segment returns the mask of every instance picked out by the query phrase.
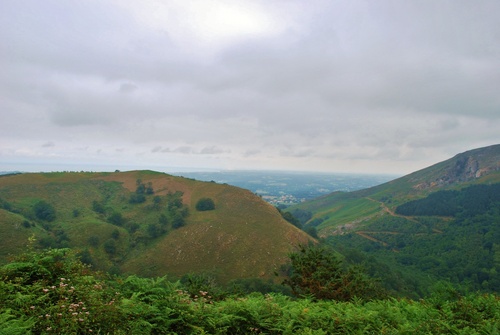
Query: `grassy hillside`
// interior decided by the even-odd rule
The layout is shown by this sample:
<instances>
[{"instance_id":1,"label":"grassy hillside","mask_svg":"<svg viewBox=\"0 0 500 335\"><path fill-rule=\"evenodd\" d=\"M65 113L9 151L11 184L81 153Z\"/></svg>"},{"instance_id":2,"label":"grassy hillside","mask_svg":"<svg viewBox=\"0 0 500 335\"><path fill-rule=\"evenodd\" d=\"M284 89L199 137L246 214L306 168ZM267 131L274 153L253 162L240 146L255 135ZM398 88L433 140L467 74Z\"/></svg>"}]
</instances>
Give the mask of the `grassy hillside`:
<instances>
[{"instance_id":1,"label":"grassy hillside","mask_svg":"<svg viewBox=\"0 0 500 335\"><path fill-rule=\"evenodd\" d=\"M13 175L0 177L0 232L3 239L0 261L5 262L9 257L28 247L70 247L79 249L84 260L100 269L151 276L166 275L181 276L187 273L209 272L222 281L252 277L271 278L275 268L282 264L291 250L299 243L307 243L310 239L306 234L284 220L276 209L248 191L227 185L197 181L150 171L107 173L50 173ZM202 198L211 198L215 204L215 210L198 211L195 204Z\"/></svg>"},{"instance_id":2,"label":"grassy hillside","mask_svg":"<svg viewBox=\"0 0 500 335\"><path fill-rule=\"evenodd\" d=\"M291 207L290 211L297 209L311 212L313 216L309 222L314 220L322 222L318 227L320 235L325 236L339 232L339 228L343 227L351 230L366 225L370 219L381 216L391 217L395 216L393 212L397 206L409 201L422 198L433 192L444 189L459 189L475 184L488 184L500 182L500 145L493 146L472 150L457 155L450 159L386 183L370 188L353 192L337 192Z\"/></svg>"},{"instance_id":3,"label":"grassy hillside","mask_svg":"<svg viewBox=\"0 0 500 335\"><path fill-rule=\"evenodd\" d=\"M500 144L462 153L448 160L384 184L355 192L338 192L289 208L290 212L309 219L303 225L316 227L319 236L357 262L362 261L376 274L382 277L391 289L421 295L438 280L446 280L475 289L497 291L500 284L500 244L500 195L496 186L500 181ZM485 188L471 188L472 185L483 185ZM398 208L411 208L413 212L406 211ZM454 190L449 193L437 193L445 190ZM489 192L488 199L483 199L485 192Z\"/></svg>"}]
</instances>

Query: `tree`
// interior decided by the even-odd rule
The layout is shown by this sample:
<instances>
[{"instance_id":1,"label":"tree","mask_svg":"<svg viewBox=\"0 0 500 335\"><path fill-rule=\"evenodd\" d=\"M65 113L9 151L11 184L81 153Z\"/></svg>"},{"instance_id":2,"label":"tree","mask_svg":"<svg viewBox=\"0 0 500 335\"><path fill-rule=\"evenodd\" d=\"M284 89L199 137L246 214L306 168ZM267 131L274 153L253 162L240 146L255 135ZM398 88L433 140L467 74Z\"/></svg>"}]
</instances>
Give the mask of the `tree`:
<instances>
[{"instance_id":1,"label":"tree","mask_svg":"<svg viewBox=\"0 0 500 335\"><path fill-rule=\"evenodd\" d=\"M210 198L202 198L197 201L195 208L199 211L204 211L213 210L215 209L215 205L214 201Z\"/></svg>"},{"instance_id":2,"label":"tree","mask_svg":"<svg viewBox=\"0 0 500 335\"><path fill-rule=\"evenodd\" d=\"M183 204L182 198L183 194L183 192L178 191L174 193L168 193L167 196L167 203L168 203L167 207L169 212L172 212L180 208L182 208Z\"/></svg>"},{"instance_id":3,"label":"tree","mask_svg":"<svg viewBox=\"0 0 500 335\"><path fill-rule=\"evenodd\" d=\"M293 293L298 296L305 295L311 295L318 299L348 301L355 297L367 300L374 298L380 297L384 295L382 288L372 279L363 273L359 267L353 267L345 268L339 258L331 251L323 247L311 246L307 247L301 246L299 251L290 254L291 268L291 274L283 283L291 288Z\"/></svg>"},{"instance_id":4,"label":"tree","mask_svg":"<svg viewBox=\"0 0 500 335\"><path fill-rule=\"evenodd\" d=\"M34 209L35 215L38 219L50 222L55 220L56 214L54 207L50 204L44 201L40 201L35 204Z\"/></svg>"},{"instance_id":5,"label":"tree","mask_svg":"<svg viewBox=\"0 0 500 335\"><path fill-rule=\"evenodd\" d=\"M131 194L129 199L129 203L134 204L144 203L146 200L146 198L144 194L142 193L135 193Z\"/></svg>"},{"instance_id":6,"label":"tree","mask_svg":"<svg viewBox=\"0 0 500 335\"><path fill-rule=\"evenodd\" d=\"M168 220L167 216L165 214L161 214L159 217L158 222L162 227L166 227L169 221Z\"/></svg>"},{"instance_id":7,"label":"tree","mask_svg":"<svg viewBox=\"0 0 500 335\"><path fill-rule=\"evenodd\" d=\"M153 208L158 210L159 209L160 209L161 202L162 200L160 196L155 196L153 199Z\"/></svg>"},{"instance_id":8,"label":"tree","mask_svg":"<svg viewBox=\"0 0 500 335\"><path fill-rule=\"evenodd\" d=\"M185 225L185 221L182 215L177 211L172 216L172 227L175 229L177 229Z\"/></svg>"},{"instance_id":9,"label":"tree","mask_svg":"<svg viewBox=\"0 0 500 335\"><path fill-rule=\"evenodd\" d=\"M114 225L119 226L123 226L123 225L125 222L125 220L120 212L114 212L113 214L108 217L108 222Z\"/></svg>"},{"instance_id":10,"label":"tree","mask_svg":"<svg viewBox=\"0 0 500 335\"><path fill-rule=\"evenodd\" d=\"M155 238L159 237L163 233L163 229L162 228L159 224L155 223L152 223L147 226L147 231L151 238Z\"/></svg>"},{"instance_id":11,"label":"tree","mask_svg":"<svg viewBox=\"0 0 500 335\"><path fill-rule=\"evenodd\" d=\"M103 245L104 249L108 254L113 255L115 254L117 250L117 246L115 240L111 238L110 237Z\"/></svg>"},{"instance_id":12,"label":"tree","mask_svg":"<svg viewBox=\"0 0 500 335\"><path fill-rule=\"evenodd\" d=\"M92 204L92 207L93 211L99 214L104 214L105 210L105 209L102 203L96 200L94 200Z\"/></svg>"},{"instance_id":13,"label":"tree","mask_svg":"<svg viewBox=\"0 0 500 335\"><path fill-rule=\"evenodd\" d=\"M98 246L100 241L98 236L94 235L93 235L88 238L88 242L91 246L96 247Z\"/></svg>"},{"instance_id":14,"label":"tree","mask_svg":"<svg viewBox=\"0 0 500 335\"><path fill-rule=\"evenodd\" d=\"M120 231L118 229L114 229L111 234L111 237L116 240L119 239L120 235Z\"/></svg>"},{"instance_id":15,"label":"tree","mask_svg":"<svg viewBox=\"0 0 500 335\"><path fill-rule=\"evenodd\" d=\"M284 212L278 208L277 208L282 217L287 221L300 229L302 229L302 225L300 221L296 218L295 218L293 214L289 212Z\"/></svg>"}]
</instances>

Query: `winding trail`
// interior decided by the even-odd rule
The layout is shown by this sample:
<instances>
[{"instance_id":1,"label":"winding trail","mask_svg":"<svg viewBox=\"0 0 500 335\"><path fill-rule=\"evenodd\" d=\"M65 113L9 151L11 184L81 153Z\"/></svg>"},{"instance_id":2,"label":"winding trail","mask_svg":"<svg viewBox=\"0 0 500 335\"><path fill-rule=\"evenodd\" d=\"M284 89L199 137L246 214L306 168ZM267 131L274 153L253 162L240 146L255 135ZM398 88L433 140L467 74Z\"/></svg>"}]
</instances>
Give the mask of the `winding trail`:
<instances>
[{"instance_id":1,"label":"winding trail","mask_svg":"<svg viewBox=\"0 0 500 335\"><path fill-rule=\"evenodd\" d=\"M401 235L406 233L391 231L356 231L355 233L360 236L369 240L379 243L384 246L388 246L388 243L385 242L372 236L371 234L380 234ZM393 211L384 203L370 197L366 197L366 199L379 204L383 211L394 217L397 217L422 225L419 221L411 217L406 216L397 214ZM437 229L433 228L432 231L437 234L444 233ZM417 233L420 235L425 233Z\"/></svg>"}]
</instances>

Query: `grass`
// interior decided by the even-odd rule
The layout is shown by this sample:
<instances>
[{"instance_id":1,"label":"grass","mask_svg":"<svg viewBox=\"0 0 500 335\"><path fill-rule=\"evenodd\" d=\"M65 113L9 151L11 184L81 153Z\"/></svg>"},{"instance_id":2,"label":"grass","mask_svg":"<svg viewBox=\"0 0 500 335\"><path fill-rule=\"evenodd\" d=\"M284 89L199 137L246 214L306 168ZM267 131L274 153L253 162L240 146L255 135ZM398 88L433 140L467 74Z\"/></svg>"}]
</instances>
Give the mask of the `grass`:
<instances>
[{"instance_id":1,"label":"grass","mask_svg":"<svg viewBox=\"0 0 500 335\"><path fill-rule=\"evenodd\" d=\"M109 173L58 173L24 174L0 178L0 194L19 214L3 211L4 219L0 220L0 231L6 237L9 233L14 237L4 243L4 254L17 253L21 245L25 245L28 237L34 233L38 239L49 236L57 239L57 231L65 231L70 247L89 250L97 267L101 269L118 268L127 273L156 276L170 275L179 277L190 272L212 272L223 282L238 278L254 277L269 278L274 277L273 273L287 258L288 253L299 243L306 243L311 240L306 234L284 220L275 208L250 192L236 187L192 180L151 171L133 171ZM158 223L161 214L166 213L167 193L183 192L182 201L189 211L185 226L152 239L148 234L148 225ZM50 223L39 221L34 216L33 207L40 199L49 203L56 208L56 220ZM139 178L145 185L151 183L155 193L147 197L146 202L139 204L129 204L129 196L135 191ZM199 212L195 208L196 202L203 197L213 198L216 210ZM114 230L119 230L119 237L115 239L116 253L110 256L104 249L104 243L111 238ZM36 224L21 234L12 230L12 226L28 218ZM108 217L115 212L120 213L126 221L123 227L118 227L108 222ZM92 207L93 201L98 201L106 209L104 214L96 213ZM133 234L127 229L131 223L139 224L139 230ZM153 209L155 195L160 197L161 209ZM95 245L88 244L91 237Z\"/></svg>"}]
</instances>

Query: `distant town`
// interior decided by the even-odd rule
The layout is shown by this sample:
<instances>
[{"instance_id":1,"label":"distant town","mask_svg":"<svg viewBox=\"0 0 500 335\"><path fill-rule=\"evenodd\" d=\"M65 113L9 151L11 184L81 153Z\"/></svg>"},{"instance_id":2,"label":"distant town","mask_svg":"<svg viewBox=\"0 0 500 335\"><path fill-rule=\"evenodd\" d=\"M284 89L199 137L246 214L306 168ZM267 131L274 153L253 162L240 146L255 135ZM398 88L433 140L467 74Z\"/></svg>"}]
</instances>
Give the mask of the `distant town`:
<instances>
[{"instance_id":1,"label":"distant town","mask_svg":"<svg viewBox=\"0 0 500 335\"><path fill-rule=\"evenodd\" d=\"M225 183L247 189L262 197L266 201L276 206L285 207L337 191L353 191L381 184L399 177L395 175L370 175L338 173L334 174L305 172L273 171L220 171L218 172L186 172L175 174L177 175L204 181L211 181L219 183Z\"/></svg>"}]
</instances>

